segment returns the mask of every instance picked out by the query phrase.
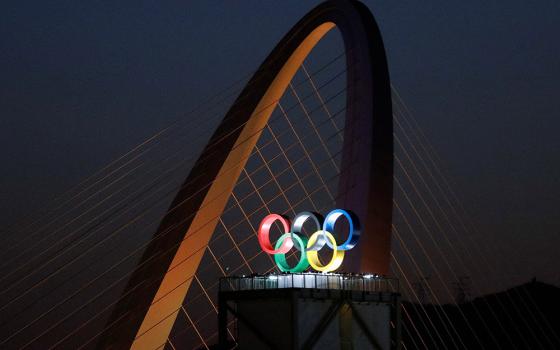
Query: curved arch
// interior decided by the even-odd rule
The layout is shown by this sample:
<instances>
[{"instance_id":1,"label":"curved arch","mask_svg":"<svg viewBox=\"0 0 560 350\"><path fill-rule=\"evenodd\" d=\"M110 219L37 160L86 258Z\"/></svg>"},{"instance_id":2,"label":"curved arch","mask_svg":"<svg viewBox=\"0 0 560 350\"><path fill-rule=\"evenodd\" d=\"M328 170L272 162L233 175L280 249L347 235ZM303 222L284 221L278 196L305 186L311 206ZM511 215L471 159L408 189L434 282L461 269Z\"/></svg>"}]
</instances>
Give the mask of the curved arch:
<instances>
[{"instance_id":1,"label":"curved arch","mask_svg":"<svg viewBox=\"0 0 560 350\"><path fill-rule=\"evenodd\" d=\"M351 170L340 176L339 192L344 194L336 205L353 210L361 219L364 233L359 244L345 262L344 268L353 271L370 271L384 274L388 272L391 224L393 156L391 96L386 57L381 35L374 19L367 7L356 1L331 0L323 3L309 12L287 33L262 64L234 103L213 135L172 203L128 284L108 323L108 329L99 346L105 348L156 348L166 342L191 282L185 277L194 275L221 214L245 164L272 112L300 65L320 39L335 26L340 30L346 51L347 97L342 163L344 170L352 162Z\"/></svg>"}]
</instances>

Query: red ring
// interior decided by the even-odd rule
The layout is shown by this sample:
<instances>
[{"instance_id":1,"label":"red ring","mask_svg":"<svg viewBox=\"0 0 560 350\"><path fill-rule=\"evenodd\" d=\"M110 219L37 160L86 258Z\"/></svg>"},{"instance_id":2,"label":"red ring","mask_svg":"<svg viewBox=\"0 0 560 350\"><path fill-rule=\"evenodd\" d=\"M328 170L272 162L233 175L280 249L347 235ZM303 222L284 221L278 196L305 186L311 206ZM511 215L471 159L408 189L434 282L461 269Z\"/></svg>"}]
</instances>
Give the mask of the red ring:
<instances>
[{"instance_id":1,"label":"red ring","mask_svg":"<svg viewBox=\"0 0 560 350\"><path fill-rule=\"evenodd\" d=\"M257 234L258 236L259 243L262 249L269 254L284 254L288 252L293 246L293 240L289 237L286 238L278 249L274 249L273 245L271 244L269 234L271 225L277 220L281 222L283 226L285 233L289 233L291 225L288 219L280 215L276 214L270 214L261 221Z\"/></svg>"}]
</instances>

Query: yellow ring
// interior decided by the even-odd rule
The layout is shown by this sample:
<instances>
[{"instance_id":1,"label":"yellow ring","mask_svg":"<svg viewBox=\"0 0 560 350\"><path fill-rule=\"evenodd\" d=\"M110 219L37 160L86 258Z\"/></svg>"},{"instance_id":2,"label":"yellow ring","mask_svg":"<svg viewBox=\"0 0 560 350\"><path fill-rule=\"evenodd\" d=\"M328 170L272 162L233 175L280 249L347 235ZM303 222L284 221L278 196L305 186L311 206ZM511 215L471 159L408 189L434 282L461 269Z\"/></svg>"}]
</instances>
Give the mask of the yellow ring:
<instances>
[{"instance_id":1,"label":"yellow ring","mask_svg":"<svg viewBox=\"0 0 560 350\"><path fill-rule=\"evenodd\" d=\"M316 250L307 250L307 258L309 263L315 270L323 272L328 272L333 271L339 268L343 262L345 251L337 249L337 245L334 237L331 233L327 231L319 230L312 234L308 241L307 247L309 248L314 246L316 242L321 235L324 235L327 239L332 244L333 248L333 255L331 259L328 264L324 265L321 262L318 255L318 251L325 245L326 241L324 241L323 245Z\"/></svg>"}]
</instances>

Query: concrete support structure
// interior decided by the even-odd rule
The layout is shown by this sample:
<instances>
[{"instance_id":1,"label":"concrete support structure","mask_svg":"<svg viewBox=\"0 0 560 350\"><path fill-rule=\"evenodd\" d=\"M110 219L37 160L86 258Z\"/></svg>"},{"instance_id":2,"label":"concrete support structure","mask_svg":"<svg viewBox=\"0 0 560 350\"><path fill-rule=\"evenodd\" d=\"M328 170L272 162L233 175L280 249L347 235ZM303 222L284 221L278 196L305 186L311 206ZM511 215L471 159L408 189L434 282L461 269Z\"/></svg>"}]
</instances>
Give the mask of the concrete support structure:
<instances>
[{"instance_id":1,"label":"concrete support structure","mask_svg":"<svg viewBox=\"0 0 560 350\"><path fill-rule=\"evenodd\" d=\"M308 284L312 288L294 287L283 288L279 283L263 283L250 286L255 277L247 277L245 289L227 288L219 292L219 349L228 349L234 344L228 339L227 327L229 323L233 323L237 349L400 349L401 340L400 329L400 296L396 291L385 288L373 289L363 288L365 284L354 277L353 285L339 285L340 288L315 288ZM230 281L222 281L221 286L225 286ZM326 285L318 285L314 287L329 287Z\"/></svg>"}]
</instances>

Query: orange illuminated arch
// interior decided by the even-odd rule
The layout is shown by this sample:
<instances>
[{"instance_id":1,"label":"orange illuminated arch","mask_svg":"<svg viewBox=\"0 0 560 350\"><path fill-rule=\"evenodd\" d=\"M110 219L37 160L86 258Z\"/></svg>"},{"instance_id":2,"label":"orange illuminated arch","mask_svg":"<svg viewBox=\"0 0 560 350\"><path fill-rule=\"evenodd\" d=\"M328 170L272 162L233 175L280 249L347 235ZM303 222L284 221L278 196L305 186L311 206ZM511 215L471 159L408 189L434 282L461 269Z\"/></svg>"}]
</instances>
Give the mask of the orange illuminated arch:
<instances>
[{"instance_id":1,"label":"orange illuminated arch","mask_svg":"<svg viewBox=\"0 0 560 350\"><path fill-rule=\"evenodd\" d=\"M191 283L189 276L194 276L209 241L241 172L271 114L295 73L312 49L327 32L336 27L340 30L346 50L347 100L342 163L342 169L351 169L340 176L339 191L342 195L336 206L350 209L361 218L363 233L360 244L344 264L345 270L374 272L384 274L388 272L390 249L393 163L392 120L390 85L385 53L381 36L374 19L367 7L356 1L334 1L324 2L304 16L284 37L259 68L224 118L185 181L149 245L113 313L99 346L104 349L115 348L155 349L165 344Z\"/></svg>"}]
</instances>

